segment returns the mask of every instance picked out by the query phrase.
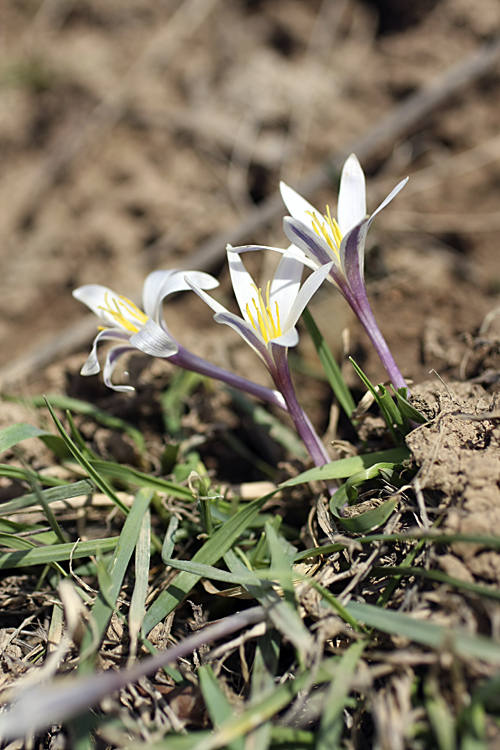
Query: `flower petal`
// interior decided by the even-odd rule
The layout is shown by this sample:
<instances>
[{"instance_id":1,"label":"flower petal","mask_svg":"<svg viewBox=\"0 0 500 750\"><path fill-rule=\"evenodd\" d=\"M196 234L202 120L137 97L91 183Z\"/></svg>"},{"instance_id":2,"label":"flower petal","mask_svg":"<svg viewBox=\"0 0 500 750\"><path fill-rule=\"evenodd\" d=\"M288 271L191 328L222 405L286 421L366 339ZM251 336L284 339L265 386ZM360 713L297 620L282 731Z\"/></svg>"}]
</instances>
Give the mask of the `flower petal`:
<instances>
[{"instance_id":1,"label":"flower petal","mask_svg":"<svg viewBox=\"0 0 500 750\"><path fill-rule=\"evenodd\" d=\"M368 227L370 226L375 216L392 201L395 196L402 190L407 183L410 177L407 177L401 181L391 192L372 214L369 219Z\"/></svg>"},{"instance_id":2,"label":"flower petal","mask_svg":"<svg viewBox=\"0 0 500 750\"><path fill-rule=\"evenodd\" d=\"M97 345L104 340L116 340L124 342L129 340L129 335L116 329L107 329L97 334L93 342L91 351L85 363L81 369L80 374L83 376L88 376L97 374L100 370L100 366L97 355Z\"/></svg>"},{"instance_id":3,"label":"flower petal","mask_svg":"<svg viewBox=\"0 0 500 750\"><path fill-rule=\"evenodd\" d=\"M261 336L256 333L251 324L230 312L226 311L218 313L214 316L214 320L218 323L227 325L237 332L254 350L270 370L274 367L266 345Z\"/></svg>"},{"instance_id":4,"label":"flower petal","mask_svg":"<svg viewBox=\"0 0 500 750\"><path fill-rule=\"evenodd\" d=\"M280 182L280 189L281 195L286 207L293 218L309 225L311 225L312 219L311 214L316 214L321 217L320 212L298 193L283 182Z\"/></svg>"},{"instance_id":5,"label":"flower petal","mask_svg":"<svg viewBox=\"0 0 500 750\"><path fill-rule=\"evenodd\" d=\"M333 261L318 268L307 279L296 296L291 307L288 318L285 325L286 330L293 329L303 311L316 291L326 278L334 266ZM279 343L279 340L273 340L273 343Z\"/></svg>"},{"instance_id":6,"label":"flower petal","mask_svg":"<svg viewBox=\"0 0 500 750\"><path fill-rule=\"evenodd\" d=\"M271 307L274 311L275 304L277 303L282 324L287 320L293 302L299 291L302 276L304 267L303 263L290 255L284 254L277 268L270 287L270 297Z\"/></svg>"},{"instance_id":7,"label":"flower petal","mask_svg":"<svg viewBox=\"0 0 500 750\"><path fill-rule=\"evenodd\" d=\"M103 380L106 386L115 391L122 392L130 392L135 390L134 387L126 385L116 385L111 382L111 377L120 357L134 350L131 346L117 346L112 348L108 351L103 369Z\"/></svg>"},{"instance_id":8,"label":"flower petal","mask_svg":"<svg viewBox=\"0 0 500 750\"><path fill-rule=\"evenodd\" d=\"M212 276L204 272L177 270L161 270L153 272L147 276L143 288L143 308L146 314L160 324L161 314L161 305L163 300L169 295L181 291L191 290L191 288L185 279L189 278L195 284L203 289L212 289L218 286L219 282Z\"/></svg>"},{"instance_id":9,"label":"flower petal","mask_svg":"<svg viewBox=\"0 0 500 750\"><path fill-rule=\"evenodd\" d=\"M287 348L293 347L297 345L299 341L299 335L297 329L293 327L287 330L279 337L272 339L272 345L281 346Z\"/></svg>"},{"instance_id":10,"label":"flower petal","mask_svg":"<svg viewBox=\"0 0 500 750\"><path fill-rule=\"evenodd\" d=\"M364 270L364 256L367 232L369 227L369 218L364 218L366 219L352 229L343 239L341 247L342 272L355 298L365 293Z\"/></svg>"},{"instance_id":11,"label":"flower petal","mask_svg":"<svg viewBox=\"0 0 500 750\"><path fill-rule=\"evenodd\" d=\"M198 286L192 282L190 276L185 276L186 284L204 301L216 313L220 313L227 312L226 308L218 302L214 298L207 294Z\"/></svg>"},{"instance_id":12,"label":"flower petal","mask_svg":"<svg viewBox=\"0 0 500 750\"><path fill-rule=\"evenodd\" d=\"M135 348L153 357L166 358L170 357L179 351L179 347L176 341L168 334L156 323L150 317L143 327L130 338L130 344Z\"/></svg>"},{"instance_id":13,"label":"flower petal","mask_svg":"<svg viewBox=\"0 0 500 750\"><path fill-rule=\"evenodd\" d=\"M309 225L294 218L285 217L283 221L283 226L285 233L292 244L297 247L309 258L313 261L316 267L332 261L339 266L339 260L323 238L317 235Z\"/></svg>"},{"instance_id":14,"label":"flower petal","mask_svg":"<svg viewBox=\"0 0 500 750\"><path fill-rule=\"evenodd\" d=\"M76 288L72 293L73 297L84 304L98 317L109 325L118 327L116 320L112 315L105 310L110 300L118 299L118 295L111 289L102 285L94 284L89 284Z\"/></svg>"},{"instance_id":15,"label":"flower petal","mask_svg":"<svg viewBox=\"0 0 500 750\"><path fill-rule=\"evenodd\" d=\"M367 217L366 204L366 193L364 173L356 156L352 153L346 161L343 168L341 178L338 199L337 219L342 235L344 235L360 222Z\"/></svg>"},{"instance_id":16,"label":"flower petal","mask_svg":"<svg viewBox=\"0 0 500 750\"><path fill-rule=\"evenodd\" d=\"M240 256L231 251L227 251L227 255L230 275L234 293L244 319L250 324L249 317L247 311L247 305L250 305L255 295L256 284L251 276L246 270Z\"/></svg>"}]
</instances>

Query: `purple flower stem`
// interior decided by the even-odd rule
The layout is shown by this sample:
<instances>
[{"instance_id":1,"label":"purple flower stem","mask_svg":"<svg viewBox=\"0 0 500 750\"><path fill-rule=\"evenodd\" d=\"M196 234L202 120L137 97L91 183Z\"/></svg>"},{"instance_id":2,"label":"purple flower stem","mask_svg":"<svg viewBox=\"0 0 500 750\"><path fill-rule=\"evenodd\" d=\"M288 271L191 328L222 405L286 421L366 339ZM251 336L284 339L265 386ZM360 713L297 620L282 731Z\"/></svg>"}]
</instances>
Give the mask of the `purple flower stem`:
<instances>
[{"instance_id":1,"label":"purple flower stem","mask_svg":"<svg viewBox=\"0 0 500 750\"><path fill-rule=\"evenodd\" d=\"M281 346L273 345L272 355L276 369L272 374L278 389L282 394L288 408L288 412L315 465L321 466L331 462L324 446L314 429L309 419L298 402L292 380L287 357L287 349Z\"/></svg>"},{"instance_id":2,"label":"purple flower stem","mask_svg":"<svg viewBox=\"0 0 500 750\"><path fill-rule=\"evenodd\" d=\"M388 346L379 328L370 304L365 293L362 297L359 293L356 296L356 302L350 305L362 324L382 363L395 389L405 388L409 396L410 392L406 382L398 367Z\"/></svg>"},{"instance_id":3,"label":"purple flower stem","mask_svg":"<svg viewBox=\"0 0 500 750\"><path fill-rule=\"evenodd\" d=\"M200 357L192 353L179 344L179 349L178 353L169 357L169 361L187 370L195 372L208 377L222 381L231 387L245 392L253 396L262 401L267 402L287 411L287 405L283 396L278 392L264 386L262 386L208 362Z\"/></svg>"}]
</instances>

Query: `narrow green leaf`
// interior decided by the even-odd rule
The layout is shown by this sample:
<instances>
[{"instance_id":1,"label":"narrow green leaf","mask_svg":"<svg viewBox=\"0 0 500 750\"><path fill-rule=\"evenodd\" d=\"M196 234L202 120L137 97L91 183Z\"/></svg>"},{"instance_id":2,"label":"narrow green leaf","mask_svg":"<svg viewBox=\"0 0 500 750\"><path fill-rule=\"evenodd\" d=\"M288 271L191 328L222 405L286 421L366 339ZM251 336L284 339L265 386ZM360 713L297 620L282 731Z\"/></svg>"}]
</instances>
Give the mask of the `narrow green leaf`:
<instances>
[{"instance_id":1,"label":"narrow green leaf","mask_svg":"<svg viewBox=\"0 0 500 750\"><path fill-rule=\"evenodd\" d=\"M445 649L463 657L480 659L492 663L500 663L500 643L481 635L470 635L457 629L450 629L432 622L414 619L410 615L377 607L365 603L351 602L346 606L347 610L359 620L369 626L390 634L396 634L437 650Z\"/></svg>"},{"instance_id":2,"label":"narrow green leaf","mask_svg":"<svg viewBox=\"0 0 500 750\"><path fill-rule=\"evenodd\" d=\"M88 480L84 480L71 484L66 484L40 491L45 503L49 504L53 502L66 500L92 494L95 486ZM39 498L38 493L30 493L10 501L0 504L0 516L4 516L33 506L39 504Z\"/></svg>"},{"instance_id":3,"label":"narrow green leaf","mask_svg":"<svg viewBox=\"0 0 500 750\"><path fill-rule=\"evenodd\" d=\"M138 491L133 504L123 526L113 557L107 571L111 585L106 592L100 592L93 606L91 615L92 621L84 636L82 644L82 652L88 652L92 646L92 654L98 646L100 639L106 630L122 585L125 574L136 545L141 528L144 515L148 509L153 495L151 490L142 489ZM84 661L83 671L87 671L92 668L93 660L91 656Z\"/></svg>"},{"instance_id":4,"label":"narrow green leaf","mask_svg":"<svg viewBox=\"0 0 500 750\"><path fill-rule=\"evenodd\" d=\"M341 370L318 327L309 309L308 307L303 311L302 316L315 347L329 383L339 403L350 418L355 408L355 404L351 393L342 376Z\"/></svg>"},{"instance_id":5,"label":"narrow green leaf","mask_svg":"<svg viewBox=\"0 0 500 750\"><path fill-rule=\"evenodd\" d=\"M148 591L148 584L150 565L151 533L151 515L149 507L144 514L135 550L135 579L133 592L131 598L128 620L129 626L129 635L131 644L130 649L131 657L135 656L137 649L137 644L145 611L145 604Z\"/></svg>"},{"instance_id":6,"label":"narrow green leaf","mask_svg":"<svg viewBox=\"0 0 500 750\"><path fill-rule=\"evenodd\" d=\"M24 440L35 437L53 436L48 432L31 425L22 423L10 425L0 431L0 453L1 453L11 448Z\"/></svg>"},{"instance_id":7,"label":"narrow green leaf","mask_svg":"<svg viewBox=\"0 0 500 750\"><path fill-rule=\"evenodd\" d=\"M70 452L95 483L116 505L126 516L129 512L129 509L118 497L109 485L104 481L100 475L86 458L67 434L63 426L47 400L47 407L59 431L62 438Z\"/></svg>"},{"instance_id":8,"label":"narrow green leaf","mask_svg":"<svg viewBox=\"0 0 500 750\"><path fill-rule=\"evenodd\" d=\"M93 459L88 462L95 471L100 475L114 480L121 483L125 486L149 488L158 491L164 492L176 498L187 500L194 500L193 495L189 488L180 485L168 480L145 473L131 467L125 466L117 463Z\"/></svg>"},{"instance_id":9,"label":"narrow green leaf","mask_svg":"<svg viewBox=\"0 0 500 750\"><path fill-rule=\"evenodd\" d=\"M226 720L230 718L234 713L233 708L227 699L220 687L211 667L208 665L204 665L198 668L198 675L201 692L210 718L213 724L216 729ZM227 747L231 750L243 750L244 746L243 738L237 738L227 743Z\"/></svg>"},{"instance_id":10,"label":"narrow green leaf","mask_svg":"<svg viewBox=\"0 0 500 750\"><path fill-rule=\"evenodd\" d=\"M364 642L358 641L350 645L332 670L332 679L324 706L316 741L315 750L332 750L340 747L341 734L344 724L344 708L351 689L351 680L366 645Z\"/></svg>"},{"instance_id":11,"label":"narrow green leaf","mask_svg":"<svg viewBox=\"0 0 500 750\"><path fill-rule=\"evenodd\" d=\"M0 569L24 568L39 565L47 565L56 562L61 562L68 561L71 557L74 559L79 559L95 555L99 552L103 554L114 550L118 542L118 538L106 538L102 539L86 541L81 541L77 543L55 544L48 547L39 547L25 551L8 552L0 555Z\"/></svg>"},{"instance_id":12,"label":"narrow green leaf","mask_svg":"<svg viewBox=\"0 0 500 750\"><path fill-rule=\"evenodd\" d=\"M253 520L267 500L275 494L276 490L254 501L237 512L230 520L223 524L203 546L193 555L192 562L214 565L233 544ZM146 614L143 625L143 634L147 635L152 628L172 611L184 598L199 580L200 576L193 573L181 572L165 591L161 593L157 600L153 603Z\"/></svg>"},{"instance_id":13,"label":"narrow green leaf","mask_svg":"<svg viewBox=\"0 0 500 750\"><path fill-rule=\"evenodd\" d=\"M356 456L338 460L306 471L281 484L280 487L285 487L298 485L310 481L321 481L333 479L346 479L357 473L378 463L385 463L399 465L409 458L411 455L410 451L405 447L399 447L393 449Z\"/></svg>"},{"instance_id":14,"label":"narrow green leaf","mask_svg":"<svg viewBox=\"0 0 500 750\"><path fill-rule=\"evenodd\" d=\"M118 430L127 434L132 438L138 448L142 453L145 449L145 440L142 432L120 418L112 415L90 403L64 395L58 394L49 394L47 398L53 407L66 411L69 410L73 413L88 416L100 424L111 429ZM27 400L37 408L45 406L45 401L44 397L34 397Z\"/></svg>"}]
</instances>

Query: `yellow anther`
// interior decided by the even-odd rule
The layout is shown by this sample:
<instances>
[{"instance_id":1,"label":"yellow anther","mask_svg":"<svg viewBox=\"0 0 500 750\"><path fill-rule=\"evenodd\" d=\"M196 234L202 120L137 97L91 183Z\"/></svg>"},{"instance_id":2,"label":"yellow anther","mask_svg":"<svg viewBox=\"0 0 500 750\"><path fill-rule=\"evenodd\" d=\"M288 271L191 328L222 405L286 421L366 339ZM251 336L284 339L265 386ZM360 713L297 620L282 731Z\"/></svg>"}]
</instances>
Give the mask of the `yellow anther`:
<instances>
[{"instance_id":1,"label":"yellow anther","mask_svg":"<svg viewBox=\"0 0 500 750\"><path fill-rule=\"evenodd\" d=\"M340 228L336 219L331 216L330 208L327 204L326 209L327 213L323 217L324 221L319 220L315 212L307 212L312 220L312 225L314 232L325 240L330 248L334 251L337 256L339 255L339 250L343 237Z\"/></svg>"},{"instance_id":2,"label":"yellow anther","mask_svg":"<svg viewBox=\"0 0 500 750\"><path fill-rule=\"evenodd\" d=\"M123 296L116 297L109 301L109 293L105 293L105 306L100 306L100 309L111 315L120 326L131 333L135 333L139 331L140 327L147 322L148 316L141 310L130 300ZM99 327L99 330L104 330L104 327ZM137 321L138 326L133 320Z\"/></svg>"},{"instance_id":3,"label":"yellow anther","mask_svg":"<svg viewBox=\"0 0 500 750\"><path fill-rule=\"evenodd\" d=\"M270 282L268 282L266 290L266 299L265 303L262 294L262 290L253 285L257 296L253 297L251 301L255 310L256 320L254 318L249 304L246 305L246 311L250 322L255 331L260 334L266 343L282 334L280 322L279 310L277 301L275 301L275 315L273 315L270 299Z\"/></svg>"}]
</instances>

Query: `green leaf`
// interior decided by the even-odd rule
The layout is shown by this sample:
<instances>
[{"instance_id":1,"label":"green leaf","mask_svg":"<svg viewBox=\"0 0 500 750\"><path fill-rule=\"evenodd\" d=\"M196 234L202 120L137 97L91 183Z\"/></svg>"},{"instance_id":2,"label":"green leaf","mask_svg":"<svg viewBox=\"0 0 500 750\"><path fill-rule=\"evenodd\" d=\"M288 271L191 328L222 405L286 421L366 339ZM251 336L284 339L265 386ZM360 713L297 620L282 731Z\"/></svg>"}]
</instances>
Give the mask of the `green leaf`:
<instances>
[{"instance_id":1,"label":"green leaf","mask_svg":"<svg viewBox=\"0 0 500 750\"><path fill-rule=\"evenodd\" d=\"M471 635L456 628L452 630L436 623L414 619L409 615L391 610L383 609L366 603L350 602L346 607L348 611L360 621L371 627L390 634L396 634L416 642L433 648L441 652L445 649L463 657L477 658L489 663L500 663L500 644L492 639L481 635Z\"/></svg>"},{"instance_id":2,"label":"green leaf","mask_svg":"<svg viewBox=\"0 0 500 750\"><path fill-rule=\"evenodd\" d=\"M72 484L66 484L44 490L40 490L40 495L42 495L45 503L49 504L53 502L66 500L86 495L91 495L94 489L94 485L88 480L83 480ZM0 516L5 516L10 514L39 504L39 493L30 493L10 501L0 504Z\"/></svg>"},{"instance_id":3,"label":"green leaf","mask_svg":"<svg viewBox=\"0 0 500 750\"><path fill-rule=\"evenodd\" d=\"M87 658L82 664L83 672L92 669L94 651L99 646L100 640L106 629L114 610L127 568L136 546L141 529L143 518L149 507L153 494L151 490L142 489L138 491L120 534L113 557L106 572L109 579L109 588L105 591L100 591L92 609L91 617L92 621L85 633L82 644L82 652L87 652Z\"/></svg>"},{"instance_id":4,"label":"green leaf","mask_svg":"<svg viewBox=\"0 0 500 750\"><path fill-rule=\"evenodd\" d=\"M129 512L129 509L120 499L112 489L103 479L67 434L62 424L58 418L49 402L47 401L47 407L59 431L62 438L70 452L95 483L115 504L126 516Z\"/></svg>"},{"instance_id":5,"label":"green leaf","mask_svg":"<svg viewBox=\"0 0 500 750\"><path fill-rule=\"evenodd\" d=\"M35 437L43 437L47 436L54 437L51 433L28 424L19 423L6 427L0 431L0 453L5 451L27 439Z\"/></svg>"},{"instance_id":6,"label":"green leaf","mask_svg":"<svg viewBox=\"0 0 500 750\"><path fill-rule=\"evenodd\" d=\"M211 667L207 664L198 668L198 675L200 687L202 694L208 713L213 724L216 729L226 720L230 718L234 713L233 708L228 701L220 687ZM244 750L244 742L242 736L227 743L227 747L231 750Z\"/></svg>"},{"instance_id":7,"label":"green leaf","mask_svg":"<svg viewBox=\"0 0 500 750\"><path fill-rule=\"evenodd\" d=\"M133 468L116 463L100 460L90 460L89 463L96 473L104 477L107 477L128 487L143 487L166 493L177 498L187 500L193 500L193 495L189 488L180 485L168 480L145 473Z\"/></svg>"},{"instance_id":8,"label":"green leaf","mask_svg":"<svg viewBox=\"0 0 500 750\"><path fill-rule=\"evenodd\" d=\"M286 487L298 485L310 481L321 481L333 479L342 479L351 477L353 475L378 463L385 463L397 465L408 459L411 455L410 451L405 447L399 447L394 449L341 459L306 471L297 476L290 479L280 485L280 487Z\"/></svg>"},{"instance_id":9,"label":"green leaf","mask_svg":"<svg viewBox=\"0 0 500 750\"><path fill-rule=\"evenodd\" d=\"M213 565L220 559L257 515L262 507L278 490L272 492L254 501L237 512L232 518L222 525L204 545L193 555L192 562ZM181 572L177 577L150 607L146 614L143 625L143 634L147 635L153 627L171 612L184 598L199 580L201 576L193 573Z\"/></svg>"},{"instance_id":10,"label":"green leaf","mask_svg":"<svg viewBox=\"0 0 500 750\"><path fill-rule=\"evenodd\" d=\"M129 424L121 418L111 415L90 403L64 395L58 394L51 394L46 397L54 408L57 408L65 411L70 410L71 412L87 416L106 427L126 433L133 439L139 451L143 452L145 449L145 440L141 431ZM36 407L43 407L46 403L44 397L34 397L27 400Z\"/></svg>"},{"instance_id":11,"label":"green leaf","mask_svg":"<svg viewBox=\"0 0 500 750\"><path fill-rule=\"evenodd\" d=\"M0 555L0 569L24 568L39 565L45 565L57 562L69 561L70 557L74 559L79 559L95 555L99 552L103 554L114 550L118 542L118 538L105 538L102 539L86 541L81 541L77 543L55 544L48 547L39 547L26 551L7 552Z\"/></svg>"},{"instance_id":12,"label":"green leaf","mask_svg":"<svg viewBox=\"0 0 500 750\"><path fill-rule=\"evenodd\" d=\"M343 378L339 367L323 336L318 328L310 311L307 307L303 312L302 316L315 347L324 370L327 379L337 399L347 415L350 418L355 408L355 404L352 395Z\"/></svg>"}]
</instances>

